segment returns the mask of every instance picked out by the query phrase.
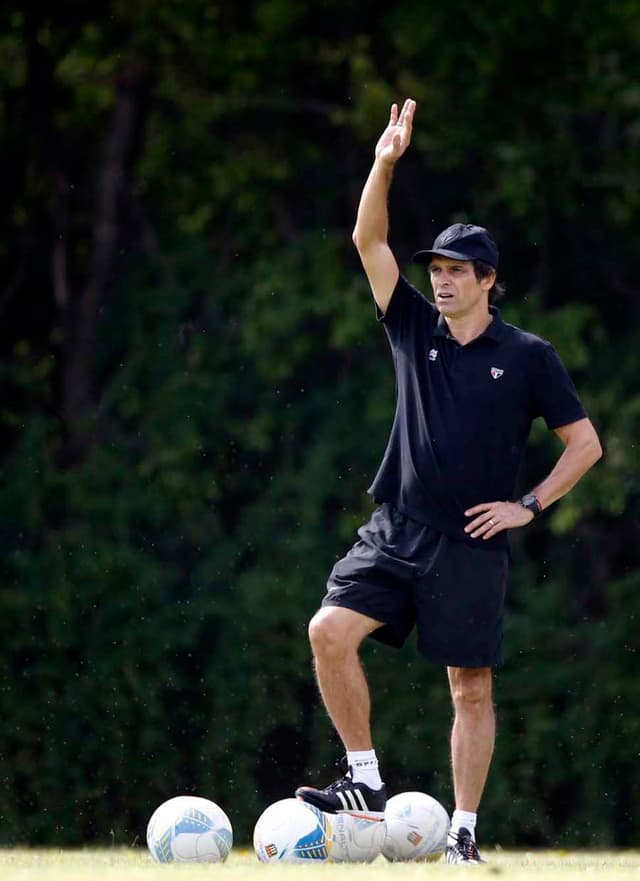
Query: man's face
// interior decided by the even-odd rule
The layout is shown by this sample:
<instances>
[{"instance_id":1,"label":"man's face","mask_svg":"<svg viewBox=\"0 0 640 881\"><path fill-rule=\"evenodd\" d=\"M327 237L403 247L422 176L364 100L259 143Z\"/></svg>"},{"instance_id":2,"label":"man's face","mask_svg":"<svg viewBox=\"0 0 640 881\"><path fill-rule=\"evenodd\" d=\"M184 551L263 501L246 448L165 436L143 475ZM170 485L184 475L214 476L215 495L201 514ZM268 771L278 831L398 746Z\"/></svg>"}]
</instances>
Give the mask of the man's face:
<instances>
[{"instance_id":1,"label":"man's face","mask_svg":"<svg viewBox=\"0 0 640 881\"><path fill-rule=\"evenodd\" d=\"M472 261L455 260L444 257L434 256L431 261L429 268L430 279L436 307L445 317L458 318L480 311L486 311L488 303L488 293L495 279L494 274L479 281L476 277Z\"/></svg>"}]
</instances>

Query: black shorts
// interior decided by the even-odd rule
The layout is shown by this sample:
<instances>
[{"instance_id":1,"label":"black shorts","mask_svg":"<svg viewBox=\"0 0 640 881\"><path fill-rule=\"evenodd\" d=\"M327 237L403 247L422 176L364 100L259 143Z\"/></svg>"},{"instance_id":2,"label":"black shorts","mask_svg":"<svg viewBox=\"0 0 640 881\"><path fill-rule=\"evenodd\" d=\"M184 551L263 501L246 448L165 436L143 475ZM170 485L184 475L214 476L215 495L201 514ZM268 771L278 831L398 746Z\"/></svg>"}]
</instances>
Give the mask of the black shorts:
<instances>
[{"instance_id":1,"label":"black shorts","mask_svg":"<svg viewBox=\"0 0 640 881\"><path fill-rule=\"evenodd\" d=\"M335 564L329 578L322 606L341 606L361 613L383 623L370 635L382 642L397 647L402 646L415 624L417 628L418 648L430 661L448 666L477 668L499 666L502 662L503 615L508 566L508 551L472 547L408 518L389 503L384 503L374 511L370 521L358 530L359 540L342 560Z\"/></svg>"}]
</instances>

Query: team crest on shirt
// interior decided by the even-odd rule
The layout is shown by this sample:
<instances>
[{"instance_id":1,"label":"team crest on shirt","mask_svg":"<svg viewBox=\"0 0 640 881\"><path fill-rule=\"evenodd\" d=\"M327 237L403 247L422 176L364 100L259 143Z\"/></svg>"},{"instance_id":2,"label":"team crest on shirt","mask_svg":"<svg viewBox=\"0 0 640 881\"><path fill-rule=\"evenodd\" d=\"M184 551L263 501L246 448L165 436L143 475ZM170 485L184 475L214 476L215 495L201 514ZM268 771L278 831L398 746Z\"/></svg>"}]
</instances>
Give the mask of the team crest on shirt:
<instances>
[{"instance_id":1,"label":"team crest on shirt","mask_svg":"<svg viewBox=\"0 0 640 881\"><path fill-rule=\"evenodd\" d=\"M498 379L504 374L504 370L496 367L491 367L490 371L491 375L494 380Z\"/></svg>"},{"instance_id":2,"label":"team crest on shirt","mask_svg":"<svg viewBox=\"0 0 640 881\"><path fill-rule=\"evenodd\" d=\"M436 360L438 356L438 350L434 348L433 347L430 351L429 349L428 357L430 361L436 361Z\"/></svg>"}]
</instances>

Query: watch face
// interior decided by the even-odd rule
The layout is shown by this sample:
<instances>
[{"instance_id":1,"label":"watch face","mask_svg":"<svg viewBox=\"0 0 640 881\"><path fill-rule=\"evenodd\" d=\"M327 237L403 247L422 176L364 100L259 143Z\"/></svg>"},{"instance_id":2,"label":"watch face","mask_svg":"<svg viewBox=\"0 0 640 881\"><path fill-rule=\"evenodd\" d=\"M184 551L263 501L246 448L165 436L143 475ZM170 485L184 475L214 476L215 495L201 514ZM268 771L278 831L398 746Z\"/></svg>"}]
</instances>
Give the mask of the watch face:
<instances>
[{"instance_id":1,"label":"watch face","mask_svg":"<svg viewBox=\"0 0 640 881\"><path fill-rule=\"evenodd\" d=\"M539 513L541 509L539 502L537 498L534 494L525 494L521 500L521 504L526 508L530 510L535 514Z\"/></svg>"}]
</instances>

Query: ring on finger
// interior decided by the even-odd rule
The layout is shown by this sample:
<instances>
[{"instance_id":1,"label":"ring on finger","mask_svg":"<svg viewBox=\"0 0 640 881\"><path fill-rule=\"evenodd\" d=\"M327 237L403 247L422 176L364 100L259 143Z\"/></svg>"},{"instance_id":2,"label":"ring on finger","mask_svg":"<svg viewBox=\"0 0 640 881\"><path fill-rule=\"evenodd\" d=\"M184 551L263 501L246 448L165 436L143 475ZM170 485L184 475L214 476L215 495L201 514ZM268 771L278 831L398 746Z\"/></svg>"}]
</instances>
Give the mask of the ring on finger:
<instances>
[{"instance_id":1,"label":"ring on finger","mask_svg":"<svg viewBox=\"0 0 640 881\"><path fill-rule=\"evenodd\" d=\"M489 519L489 523L492 527L495 526L495 523L493 519Z\"/></svg>"}]
</instances>

